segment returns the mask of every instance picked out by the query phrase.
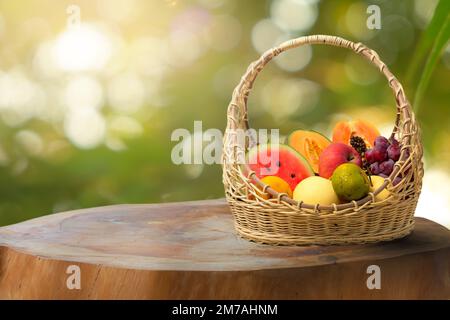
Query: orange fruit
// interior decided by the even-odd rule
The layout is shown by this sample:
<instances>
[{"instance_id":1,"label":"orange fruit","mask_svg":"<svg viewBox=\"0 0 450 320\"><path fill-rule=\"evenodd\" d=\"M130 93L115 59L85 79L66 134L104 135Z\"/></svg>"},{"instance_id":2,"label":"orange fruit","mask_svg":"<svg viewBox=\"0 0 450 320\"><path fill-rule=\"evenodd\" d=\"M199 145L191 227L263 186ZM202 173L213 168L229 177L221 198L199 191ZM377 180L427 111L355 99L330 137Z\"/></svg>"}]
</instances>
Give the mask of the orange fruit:
<instances>
[{"instance_id":1,"label":"orange fruit","mask_svg":"<svg viewBox=\"0 0 450 320\"><path fill-rule=\"evenodd\" d=\"M284 180L276 176L267 176L263 178L260 181L269 186L274 190L280 193L285 193L290 197L292 198L292 191L288 183ZM259 196L265 199L267 199L271 198L271 195L267 193L262 192L262 188L260 192L259 191Z\"/></svg>"}]
</instances>

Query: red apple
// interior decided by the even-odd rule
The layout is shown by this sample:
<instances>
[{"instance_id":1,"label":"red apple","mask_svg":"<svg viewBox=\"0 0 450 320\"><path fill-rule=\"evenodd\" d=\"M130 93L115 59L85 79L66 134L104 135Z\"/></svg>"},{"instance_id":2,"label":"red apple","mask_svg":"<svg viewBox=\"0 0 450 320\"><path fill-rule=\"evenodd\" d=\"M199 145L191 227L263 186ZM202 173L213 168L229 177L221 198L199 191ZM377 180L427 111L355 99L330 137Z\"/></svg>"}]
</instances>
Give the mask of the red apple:
<instances>
[{"instance_id":1,"label":"red apple","mask_svg":"<svg viewBox=\"0 0 450 320\"><path fill-rule=\"evenodd\" d=\"M319 176L326 178L330 178L336 168L340 165L347 162L351 162L359 166L363 165L362 164L361 157L354 148L350 146L343 143L333 143L328 146L324 149L320 155L319 160Z\"/></svg>"}]
</instances>

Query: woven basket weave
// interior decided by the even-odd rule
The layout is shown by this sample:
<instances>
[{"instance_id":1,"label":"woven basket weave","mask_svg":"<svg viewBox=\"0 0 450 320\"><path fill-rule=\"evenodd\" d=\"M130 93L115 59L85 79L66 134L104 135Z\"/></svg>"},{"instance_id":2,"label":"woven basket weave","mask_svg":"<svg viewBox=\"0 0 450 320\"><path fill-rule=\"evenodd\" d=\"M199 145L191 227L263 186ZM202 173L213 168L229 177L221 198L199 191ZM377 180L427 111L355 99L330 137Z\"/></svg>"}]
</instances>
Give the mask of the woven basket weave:
<instances>
[{"instance_id":1,"label":"woven basket weave","mask_svg":"<svg viewBox=\"0 0 450 320\"><path fill-rule=\"evenodd\" d=\"M355 43L335 36L315 35L302 37L285 42L278 46L265 52L260 58L251 64L234 91L227 112L227 127L224 138L223 159L223 181L227 200L233 214L237 233L243 238L262 243L278 245L333 244L366 243L391 240L404 237L414 229L414 214L421 188L423 174L422 153L419 129L409 102L400 83L380 59L377 53L360 43ZM396 120L391 136L400 141L402 147L400 159L396 162L393 172L380 188L363 199L343 204L324 205L300 203L284 194L280 194L261 182L246 164L239 161L249 148L248 139L243 144L237 134L238 129L245 130L249 129L247 111L247 99L255 79L267 63L282 52L305 44L324 44L350 49L373 63L386 78L394 94L397 108ZM376 201L375 196L385 188L390 191L390 196L382 201ZM261 197L261 189L273 196L270 200ZM398 175L402 181L394 186L392 182Z\"/></svg>"}]
</instances>

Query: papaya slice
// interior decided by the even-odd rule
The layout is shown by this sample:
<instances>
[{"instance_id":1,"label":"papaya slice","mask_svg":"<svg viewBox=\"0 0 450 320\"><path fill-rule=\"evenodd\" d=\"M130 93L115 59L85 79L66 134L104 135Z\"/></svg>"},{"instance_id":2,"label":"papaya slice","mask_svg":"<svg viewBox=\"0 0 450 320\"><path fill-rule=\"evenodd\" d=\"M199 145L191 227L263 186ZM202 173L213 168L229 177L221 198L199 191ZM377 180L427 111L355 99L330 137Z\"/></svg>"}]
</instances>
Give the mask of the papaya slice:
<instances>
[{"instance_id":1,"label":"papaya slice","mask_svg":"<svg viewBox=\"0 0 450 320\"><path fill-rule=\"evenodd\" d=\"M372 148L375 140L380 134L377 128L370 123L364 120L356 120L352 121L341 121L336 124L333 130L332 137L332 142L339 142L350 145L350 138L354 136L358 136L362 138L366 144L367 148Z\"/></svg>"},{"instance_id":2,"label":"papaya slice","mask_svg":"<svg viewBox=\"0 0 450 320\"><path fill-rule=\"evenodd\" d=\"M309 163L313 169L315 173L318 173L319 162L319 158L322 151L332 142L321 134L315 131L307 130L297 130L292 132L288 138L288 144L303 156Z\"/></svg>"}]
</instances>

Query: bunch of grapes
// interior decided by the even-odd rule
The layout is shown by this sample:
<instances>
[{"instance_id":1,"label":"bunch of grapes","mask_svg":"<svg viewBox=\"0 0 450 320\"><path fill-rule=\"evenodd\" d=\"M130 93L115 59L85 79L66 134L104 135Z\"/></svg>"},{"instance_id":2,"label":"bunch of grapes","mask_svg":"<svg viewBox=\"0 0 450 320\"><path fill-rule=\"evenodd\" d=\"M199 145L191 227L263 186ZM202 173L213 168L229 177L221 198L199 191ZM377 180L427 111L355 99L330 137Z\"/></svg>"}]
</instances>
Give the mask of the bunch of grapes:
<instances>
[{"instance_id":1,"label":"bunch of grapes","mask_svg":"<svg viewBox=\"0 0 450 320\"><path fill-rule=\"evenodd\" d=\"M398 141L394 138L389 140L382 136L378 136L375 141L373 148L366 151L365 156L367 162L369 166L370 173L374 175L378 175L384 178L386 178L392 173L395 163L400 157L401 148Z\"/></svg>"}]
</instances>

